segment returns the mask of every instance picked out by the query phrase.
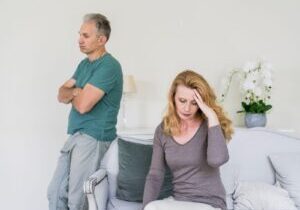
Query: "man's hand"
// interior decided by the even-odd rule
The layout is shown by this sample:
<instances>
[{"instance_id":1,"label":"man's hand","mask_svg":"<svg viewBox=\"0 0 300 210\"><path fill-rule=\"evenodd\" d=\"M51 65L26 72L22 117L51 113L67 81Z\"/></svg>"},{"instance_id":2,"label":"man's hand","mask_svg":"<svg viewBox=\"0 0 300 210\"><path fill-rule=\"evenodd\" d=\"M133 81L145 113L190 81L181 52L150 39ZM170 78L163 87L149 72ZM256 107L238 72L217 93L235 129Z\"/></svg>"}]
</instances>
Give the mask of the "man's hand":
<instances>
[{"instance_id":1,"label":"man's hand","mask_svg":"<svg viewBox=\"0 0 300 210\"><path fill-rule=\"evenodd\" d=\"M72 79L71 79L67 81L59 88L58 101L62 103L69 104L71 101L73 106L79 113L83 114L89 112L95 105L99 100L101 100L105 93L104 91L92 85L88 84L85 85L83 89L76 87L75 88L76 80Z\"/></svg>"},{"instance_id":2,"label":"man's hand","mask_svg":"<svg viewBox=\"0 0 300 210\"><path fill-rule=\"evenodd\" d=\"M73 92L75 88L74 88L76 81L73 79L71 79L67 81L59 88L58 94L58 98L57 96L59 102L67 104L70 103L74 96L74 94Z\"/></svg>"}]
</instances>

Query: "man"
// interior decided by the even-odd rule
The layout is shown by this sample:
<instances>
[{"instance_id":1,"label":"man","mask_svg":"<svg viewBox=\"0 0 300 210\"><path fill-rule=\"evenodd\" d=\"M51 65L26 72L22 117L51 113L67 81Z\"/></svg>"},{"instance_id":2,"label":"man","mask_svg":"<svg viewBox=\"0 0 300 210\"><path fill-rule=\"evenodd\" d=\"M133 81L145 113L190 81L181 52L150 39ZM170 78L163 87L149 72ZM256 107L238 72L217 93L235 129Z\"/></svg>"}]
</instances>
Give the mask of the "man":
<instances>
[{"instance_id":1,"label":"man","mask_svg":"<svg viewBox=\"0 0 300 210\"><path fill-rule=\"evenodd\" d=\"M62 149L56 170L48 189L49 209L52 210L63 209L78 210L87 209L87 204L83 189L83 183L89 176L99 168L100 161L108 148L112 140L116 139L116 127L117 119L122 93L123 80L121 67L118 61L110 54L105 50L105 45L109 38L111 29L110 24L106 17L100 14L87 14L79 31L79 45L81 52L85 53L87 56L78 66L72 78L68 80L60 87L58 95L58 101L67 104L72 104L72 108L69 117L68 130L69 138Z\"/></svg>"}]
</instances>

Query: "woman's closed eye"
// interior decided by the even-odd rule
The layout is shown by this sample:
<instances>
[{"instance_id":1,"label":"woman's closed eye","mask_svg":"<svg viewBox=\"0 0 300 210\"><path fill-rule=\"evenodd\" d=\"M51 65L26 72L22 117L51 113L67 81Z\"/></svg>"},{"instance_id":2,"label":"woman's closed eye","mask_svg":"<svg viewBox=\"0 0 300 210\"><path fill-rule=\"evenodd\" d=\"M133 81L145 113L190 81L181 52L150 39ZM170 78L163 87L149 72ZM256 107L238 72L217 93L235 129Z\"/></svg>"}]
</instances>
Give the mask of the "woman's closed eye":
<instances>
[{"instance_id":1,"label":"woman's closed eye","mask_svg":"<svg viewBox=\"0 0 300 210\"><path fill-rule=\"evenodd\" d=\"M186 103L186 100L181 98L178 100L182 103Z\"/></svg>"},{"instance_id":2,"label":"woman's closed eye","mask_svg":"<svg viewBox=\"0 0 300 210\"><path fill-rule=\"evenodd\" d=\"M181 99L180 97L179 102L183 103L181 104L187 103L187 100L182 98ZM191 105L196 106L197 106L197 103L194 99L191 103Z\"/></svg>"},{"instance_id":3,"label":"woman's closed eye","mask_svg":"<svg viewBox=\"0 0 300 210\"><path fill-rule=\"evenodd\" d=\"M197 103L198 102L194 101L191 103L193 106L197 106Z\"/></svg>"}]
</instances>

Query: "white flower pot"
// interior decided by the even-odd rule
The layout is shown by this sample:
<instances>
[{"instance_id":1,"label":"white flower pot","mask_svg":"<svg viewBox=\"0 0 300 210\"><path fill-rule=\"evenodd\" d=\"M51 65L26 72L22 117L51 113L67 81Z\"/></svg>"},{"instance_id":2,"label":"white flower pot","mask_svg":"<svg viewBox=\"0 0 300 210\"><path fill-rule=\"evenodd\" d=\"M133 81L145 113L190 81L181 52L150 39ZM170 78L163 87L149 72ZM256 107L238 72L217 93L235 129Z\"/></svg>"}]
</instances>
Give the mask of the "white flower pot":
<instances>
[{"instance_id":1,"label":"white flower pot","mask_svg":"<svg viewBox=\"0 0 300 210\"><path fill-rule=\"evenodd\" d=\"M247 128L258 127L265 127L266 125L267 120L266 118L266 114L262 113L263 114L257 113L246 113L245 116L245 125Z\"/></svg>"}]
</instances>

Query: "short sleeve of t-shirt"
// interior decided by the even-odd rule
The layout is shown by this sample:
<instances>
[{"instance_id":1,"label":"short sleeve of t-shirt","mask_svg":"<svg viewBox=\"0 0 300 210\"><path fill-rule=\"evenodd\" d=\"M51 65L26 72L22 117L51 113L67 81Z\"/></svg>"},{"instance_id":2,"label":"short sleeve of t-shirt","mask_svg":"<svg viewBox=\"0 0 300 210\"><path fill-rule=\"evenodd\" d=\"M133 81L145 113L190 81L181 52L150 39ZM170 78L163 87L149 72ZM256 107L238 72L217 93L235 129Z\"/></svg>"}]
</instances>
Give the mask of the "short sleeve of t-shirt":
<instances>
[{"instance_id":1,"label":"short sleeve of t-shirt","mask_svg":"<svg viewBox=\"0 0 300 210\"><path fill-rule=\"evenodd\" d=\"M88 83L102 90L106 93L107 93L114 87L115 83L119 76L118 72L120 72L119 69L120 68L116 65L105 65L100 68L96 69L92 76L89 80Z\"/></svg>"},{"instance_id":2,"label":"short sleeve of t-shirt","mask_svg":"<svg viewBox=\"0 0 300 210\"><path fill-rule=\"evenodd\" d=\"M84 61L80 62L76 69L75 73L73 74L72 79L77 80L78 78L80 66L81 66L83 62Z\"/></svg>"}]
</instances>

